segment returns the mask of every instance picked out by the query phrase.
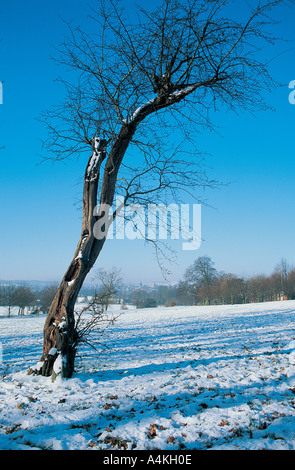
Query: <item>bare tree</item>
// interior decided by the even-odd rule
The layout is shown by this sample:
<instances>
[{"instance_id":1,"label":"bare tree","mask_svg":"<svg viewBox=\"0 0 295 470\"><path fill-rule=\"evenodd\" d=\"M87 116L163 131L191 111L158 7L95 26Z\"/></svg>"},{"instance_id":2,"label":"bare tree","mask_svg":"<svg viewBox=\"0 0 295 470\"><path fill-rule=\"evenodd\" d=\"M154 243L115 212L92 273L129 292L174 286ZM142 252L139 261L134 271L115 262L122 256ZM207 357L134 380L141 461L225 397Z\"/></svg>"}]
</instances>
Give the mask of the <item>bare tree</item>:
<instances>
[{"instance_id":1,"label":"bare tree","mask_svg":"<svg viewBox=\"0 0 295 470\"><path fill-rule=\"evenodd\" d=\"M36 302L36 295L34 291L30 287L25 285L21 285L17 286L10 283L5 285L0 286L0 305L5 306L8 312L8 316L12 315L11 314L12 307L19 307L19 316L24 314L25 307L29 308L35 306Z\"/></svg>"},{"instance_id":2,"label":"bare tree","mask_svg":"<svg viewBox=\"0 0 295 470\"><path fill-rule=\"evenodd\" d=\"M27 308L34 307L36 304L36 295L32 288L24 284L25 285L18 286L16 289L14 297L15 306L19 306L19 315L24 315L25 309L25 307L29 307Z\"/></svg>"},{"instance_id":3,"label":"bare tree","mask_svg":"<svg viewBox=\"0 0 295 470\"><path fill-rule=\"evenodd\" d=\"M0 293L0 298L1 304L7 308L7 312L9 318L11 314L12 307L16 306L16 297L17 287L10 283L9 284L3 285L1 286Z\"/></svg>"},{"instance_id":4,"label":"bare tree","mask_svg":"<svg viewBox=\"0 0 295 470\"><path fill-rule=\"evenodd\" d=\"M261 96L262 90L274 84L263 61L259 60L260 54L254 55L263 42L273 44L273 39L268 30L271 9L282 2L278 0L256 1L244 22L229 18L226 12L227 0L163 0L153 12L138 7L138 20L130 24L128 17L115 0L100 3L99 11L92 11L93 31L86 32L69 24L69 38L61 47L57 60L73 73L70 81L64 80L67 96L63 104L42 116L48 127L48 139L44 147L53 152L54 160L61 160L77 155L81 158L88 153L83 186L83 215L81 235L74 255L52 303L45 323L42 365L37 372L47 376L51 374L54 362L49 360L50 350L58 344L61 352L64 377L71 377L74 368L76 336L74 316L74 306L83 282L102 250L110 226L118 214L116 206L111 210L116 192L124 195L123 204L165 201L172 197L175 201L181 189L196 197L198 187L211 187L214 183L205 174L202 156L196 148L196 133L203 128L213 127L209 119L209 110L221 109L228 110L266 108ZM174 145L171 137L175 132L179 139L178 147Z\"/></svg>"},{"instance_id":5,"label":"bare tree","mask_svg":"<svg viewBox=\"0 0 295 470\"><path fill-rule=\"evenodd\" d=\"M109 299L109 293L106 291L98 293L94 296L80 309L75 311L75 322L76 342L75 346L76 350L81 344L85 343L96 349L95 345L98 341L96 336L101 336L102 332L111 324L114 324L121 313L119 312L106 313L106 309L105 306Z\"/></svg>"},{"instance_id":6,"label":"bare tree","mask_svg":"<svg viewBox=\"0 0 295 470\"><path fill-rule=\"evenodd\" d=\"M108 270L101 268L95 273L96 275L94 279L98 279L101 285L97 287L95 292L94 299L101 301L103 300L103 304L106 311L111 300L118 292L119 287L122 281L121 274L121 270L115 267L111 268L113 269Z\"/></svg>"},{"instance_id":7,"label":"bare tree","mask_svg":"<svg viewBox=\"0 0 295 470\"><path fill-rule=\"evenodd\" d=\"M256 303L263 302L265 299L265 292L266 276L262 274L254 276L252 276L247 282L248 297L251 302L258 302Z\"/></svg>"},{"instance_id":8,"label":"bare tree","mask_svg":"<svg viewBox=\"0 0 295 470\"><path fill-rule=\"evenodd\" d=\"M45 287L39 292L40 308L43 313L48 313L51 304L55 296L59 286L55 283Z\"/></svg>"},{"instance_id":9,"label":"bare tree","mask_svg":"<svg viewBox=\"0 0 295 470\"><path fill-rule=\"evenodd\" d=\"M223 275L219 282L219 292L222 299L222 303L227 304L241 303L245 301L246 288L244 279L233 274L230 273Z\"/></svg>"},{"instance_id":10,"label":"bare tree","mask_svg":"<svg viewBox=\"0 0 295 470\"><path fill-rule=\"evenodd\" d=\"M287 285L286 293L288 297L289 300L294 299L295 299L295 270L294 268L290 270L288 274Z\"/></svg>"},{"instance_id":11,"label":"bare tree","mask_svg":"<svg viewBox=\"0 0 295 470\"><path fill-rule=\"evenodd\" d=\"M285 258L281 258L280 262L276 265L275 269L275 273L279 275L280 277L280 294L284 294L286 290L287 284L288 275L291 270L291 268L288 264L286 259Z\"/></svg>"},{"instance_id":12,"label":"bare tree","mask_svg":"<svg viewBox=\"0 0 295 470\"><path fill-rule=\"evenodd\" d=\"M198 298L202 299L205 304L210 304L211 296L211 288L213 284L217 277L217 271L214 266L214 263L209 256L202 256L197 258L193 264L186 270L185 275L185 280L190 289L192 294L197 301Z\"/></svg>"}]
</instances>

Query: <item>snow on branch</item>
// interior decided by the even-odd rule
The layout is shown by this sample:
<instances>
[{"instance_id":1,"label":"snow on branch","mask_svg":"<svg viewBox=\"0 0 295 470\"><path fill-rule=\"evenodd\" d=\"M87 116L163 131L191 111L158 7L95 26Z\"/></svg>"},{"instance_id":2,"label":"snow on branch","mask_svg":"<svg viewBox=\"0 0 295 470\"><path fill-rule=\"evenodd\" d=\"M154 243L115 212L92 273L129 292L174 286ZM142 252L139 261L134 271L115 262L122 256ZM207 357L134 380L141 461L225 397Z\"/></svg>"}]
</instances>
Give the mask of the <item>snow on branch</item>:
<instances>
[{"instance_id":1,"label":"snow on branch","mask_svg":"<svg viewBox=\"0 0 295 470\"><path fill-rule=\"evenodd\" d=\"M100 143L100 139L99 137L95 137L93 140L93 150L92 155L87 168L87 175L89 178L93 170L96 166L98 162L100 155L101 157L101 152L98 151L98 150Z\"/></svg>"}]
</instances>

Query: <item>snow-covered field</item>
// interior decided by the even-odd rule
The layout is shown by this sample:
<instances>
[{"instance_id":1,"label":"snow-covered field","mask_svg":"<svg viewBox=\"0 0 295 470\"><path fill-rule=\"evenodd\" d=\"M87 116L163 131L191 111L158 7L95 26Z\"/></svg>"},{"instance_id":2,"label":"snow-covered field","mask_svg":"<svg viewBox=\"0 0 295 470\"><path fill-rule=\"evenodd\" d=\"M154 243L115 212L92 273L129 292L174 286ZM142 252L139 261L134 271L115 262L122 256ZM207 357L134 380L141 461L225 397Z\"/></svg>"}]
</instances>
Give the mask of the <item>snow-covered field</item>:
<instances>
[{"instance_id":1,"label":"snow-covered field","mask_svg":"<svg viewBox=\"0 0 295 470\"><path fill-rule=\"evenodd\" d=\"M42 332L45 316L0 317L0 346L2 353L0 392L0 449L123 449L162 449L166 450L219 449L295 449L295 301L233 306L179 307L123 311L118 321L106 331L104 341L111 349L103 348L100 354L87 347L77 362L77 371L72 379L62 381L59 377L53 384L50 379L26 374L27 368L39 359L42 347Z\"/></svg>"}]
</instances>

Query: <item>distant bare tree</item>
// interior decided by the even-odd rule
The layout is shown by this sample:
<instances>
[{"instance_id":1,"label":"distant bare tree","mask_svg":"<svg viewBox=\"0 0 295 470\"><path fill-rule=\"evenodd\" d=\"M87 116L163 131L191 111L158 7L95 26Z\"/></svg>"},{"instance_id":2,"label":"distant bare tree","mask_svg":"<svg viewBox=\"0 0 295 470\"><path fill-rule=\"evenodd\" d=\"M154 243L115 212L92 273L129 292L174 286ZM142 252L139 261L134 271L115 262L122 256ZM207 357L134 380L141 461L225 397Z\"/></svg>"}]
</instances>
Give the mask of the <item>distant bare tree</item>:
<instances>
[{"instance_id":1,"label":"distant bare tree","mask_svg":"<svg viewBox=\"0 0 295 470\"><path fill-rule=\"evenodd\" d=\"M291 269L286 259L285 258L281 258L281 259L275 268L275 273L279 274L280 280L280 293L285 293L287 286L288 275Z\"/></svg>"},{"instance_id":2,"label":"distant bare tree","mask_svg":"<svg viewBox=\"0 0 295 470\"><path fill-rule=\"evenodd\" d=\"M115 267L111 268L113 269L108 270L101 268L95 273L95 279L99 280L101 285L98 287L96 289L94 297L101 301L103 300L105 310L107 310L110 302L113 296L115 296L118 292L119 287L122 281L122 277L121 270Z\"/></svg>"},{"instance_id":3,"label":"distant bare tree","mask_svg":"<svg viewBox=\"0 0 295 470\"><path fill-rule=\"evenodd\" d=\"M14 284L8 283L10 284L2 285L0 289L0 293L1 305L7 307L7 312L9 318L11 314L11 310L16 304L16 296L17 288Z\"/></svg>"},{"instance_id":4,"label":"distant bare tree","mask_svg":"<svg viewBox=\"0 0 295 470\"><path fill-rule=\"evenodd\" d=\"M209 256L202 256L197 258L193 264L186 270L185 275L185 280L188 286L190 286L190 290L196 301L199 297L206 304L210 303L212 294L211 289L212 286L217 277L217 271L214 266L214 263Z\"/></svg>"},{"instance_id":5,"label":"distant bare tree","mask_svg":"<svg viewBox=\"0 0 295 470\"><path fill-rule=\"evenodd\" d=\"M28 307L28 308L32 307L36 305L36 295L32 288L26 285L22 285L17 287L14 295L14 300L15 306L19 307L19 313L20 315L24 315L25 308Z\"/></svg>"},{"instance_id":6,"label":"distant bare tree","mask_svg":"<svg viewBox=\"0 0 295 470\"><path fill-rule=\"evenodd\" d=\"M249 300L252 302L262 302L265 300L265 296L266 290L265 291L266 280L266 276L262 274L254 276L253 276L247 280L247 288Z\"/></svg>"},{"instance_id":7,"label":"distant bare tree","mask_svg":"<svg viewBox=\"0 0 295 470\"><path fill-rule=\"evenodd\" d=\"M84 280L100 254L105 242L109 227L119 213L115 207L110 211L116 192L123 195L123 204L167 201L171 196L175 201L181 189L198 199L196 190L200 187L212 187L214 183L205 174L202 157L196 147L196 133L203 128L214 128L209 119L209 111L219 108L225 110L247 110L266 109L260 91L270 88L274 83L267 70L267 62L260 59L262 53L256 54L263 42L273 45L274 39L269 31L271 9L283 2L278 0L255 0L244 22L228 17L227 0L162 0L153 11L138 7L138 19L131 24L116 0L100 1L99 11L92 11L93 32L86 32L69 24L69 38L62 47L57 61L72 71L71 81L64 80L67 94L64 104L45 114L49 137L45 145L56 161L88 154L84 172L82 230L76 251L52 303L44 326L43 365L38 373L50 375L54 362L48 367L49 351L59 343L63 358L63 377L71 377L74 369L76 337L74 315L74 306ZM66 343L60 342L60 324L66 325ZM178 146L172 142L172 134L178 135ZM95 232L97 225L101 228L99 237Z\"/></svg>"},{"instance_id":8,"label":"distant bare tree","mask_svg":"<svg viewBox=\"0 0 295 470\"><path fill-rule=\"evenodd\" d=\"M288 297L288 299L295 299L295 270L294 268L289 271L288 276L286 289L286 293Z\"/></svg>"},{"instance_id":9,"label":"distant bare tree","mask_svg":"<svg viewBox=\"0 0 295 470\"><path fill-rule=\"evenodd\" d=\"M43 313L48 313L48 311L50 307L58 289L58 284L51 284L51 285L44 287L39 293L40 307Z\"/></svg>"},{"instance_id":10,"label":"distant bare tree","mask_svg":"<svg viewBox=\"0 0 295 470\"><path fill-rule=\"evenodd\" d=\"M244 279L233 274L228 274L224 275L220 283L220 292L223 302L224 303L228 304L241 303L245 301L246 295L246 288Z\"/></svg>"}]
</instances>

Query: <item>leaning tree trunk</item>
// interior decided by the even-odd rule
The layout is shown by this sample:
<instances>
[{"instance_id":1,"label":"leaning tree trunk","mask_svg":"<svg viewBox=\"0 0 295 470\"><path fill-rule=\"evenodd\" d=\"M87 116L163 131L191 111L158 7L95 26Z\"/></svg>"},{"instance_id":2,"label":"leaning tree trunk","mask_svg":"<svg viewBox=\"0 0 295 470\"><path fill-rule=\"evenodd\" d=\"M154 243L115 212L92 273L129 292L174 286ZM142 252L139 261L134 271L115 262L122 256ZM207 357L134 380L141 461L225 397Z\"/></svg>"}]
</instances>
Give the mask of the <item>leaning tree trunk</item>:
<instances>
[{"instance_id":1,"label":"leaning tree trunk","mask_svg":"<svg viewBox=\"0 0 295 470\"><path fill-rule=\"evenodd\" d=\"M133 137L137 127L149 114L178 102L186 95L186 90L176 95L167 95L164 89L164 93L159 93L155 99L147 102L136 111L128 122L124 122L116 138L112 139L112 144L108 156L106 154L107 143L104 139L94 138L93 151L87 165L84 178L83 199L83 215L81 236L73 259L62 281L50 308L44 327L43 357L31 371L48 377L54 373L60 373L64 377L69 378L73 375L76 350L76 336L74 312L74 308L77 297L85 279L98 257L105 242L107 233L106 229L104 238L96 238L94 231L94 224L101 218L106 206L111 207L113 203L118 172L126 151ZM95 211L98 201L98 185L101 166L106 159L104 168L99 205L99 210ZM107 214L103 214L105 219Z\"/></svg>"},{"instance_id":2,"label":"leaning tree trunk","mask_svg":"<svg viewBox=\"0 0 295 470\"><path fill-rule=\"evenodd\" d=\"M124 155L135 130L124 126L118 136L110 151L109 156L106 158L106 140L95 139L94 149L86 167L83 191L83 215L81 236L75 254L61 283L49 310L45 323L43 333L44 338L43 345L43 353L41 359L34 368L29 369L30 373L36 373L45 376L60 374L67 379L73 375L77 343L77 333L75 327L74 307L80 290L87 275L93 266L105 242L108 227L105 228L105 235L102 239L95 236L94 225L99 220L106 205L111 206L113 201L118 171ZM94 211L98 203L97 199L99 176L101 164L106 159L102 184L99 211Z\"/></svg>"},{"instance_id":3,"label":"leaning tree trunk","mask_svg":"<svg viewBox=\"0 0 295 470\"><path fill-rule=\"evenodd\" d=\"M97 256L93 256L93 248L99 241L101 250L104 240L96 240L94 236L93 227L96 219L93 216L94 210L97 204L97 192L100 166L103 160L105 149L101 148L105 141L98 142L98 145L94 148L93 153L89 161L85 172L83 194L83 215L81 236L75 254L61 283L49 310L45 323L43 332L44 336L43 348L43 352L40 364L41 366L40 373L45 376L50 376L55 369L55 373L61 372L64 377L71 377L74 369L74 365L76 350L76 335L75 326L74 309L77 297L85 279L95 261ZM58 356L60 358L58 366L53 367Z\"/></svg>"}]
</instances>

